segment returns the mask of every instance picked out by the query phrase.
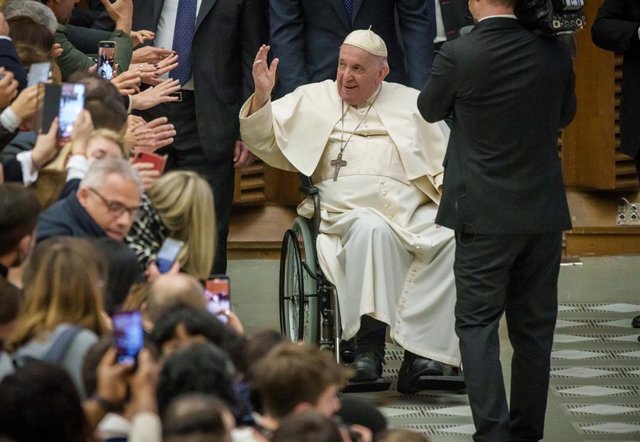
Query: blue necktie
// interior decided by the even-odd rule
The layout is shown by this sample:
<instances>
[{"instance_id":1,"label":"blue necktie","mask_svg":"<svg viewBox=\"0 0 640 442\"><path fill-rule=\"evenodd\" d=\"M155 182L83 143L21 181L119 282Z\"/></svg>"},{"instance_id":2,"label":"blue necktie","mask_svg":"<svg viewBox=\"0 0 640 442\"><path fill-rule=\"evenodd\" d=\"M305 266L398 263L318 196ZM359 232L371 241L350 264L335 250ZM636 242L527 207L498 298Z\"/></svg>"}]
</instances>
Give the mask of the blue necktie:
<instances>
[{"instance_id":1,"label":"blue necktie","mask_svg":"<svg viewBox=\"0 0 640 442\"><path fill-rule=\"evenodd\" d=\"M170 73L170 77L179 80L182 86L192 77L192 64L191 55L192 41L195 30L197 0L179 0L179 2L174 30L173 44L172 48L178 55L178 66Z\"/></svg>"},{"instance_id":2,"label":"blue necktie","mask_svg":"<svg viewBox=\"0 0 640 442\"><path fill-rule=\"evenodd\" d=\"M350 23L352 23L353 9L353 0L343 0L348 19Z\"/></svg>"}]
</instances>

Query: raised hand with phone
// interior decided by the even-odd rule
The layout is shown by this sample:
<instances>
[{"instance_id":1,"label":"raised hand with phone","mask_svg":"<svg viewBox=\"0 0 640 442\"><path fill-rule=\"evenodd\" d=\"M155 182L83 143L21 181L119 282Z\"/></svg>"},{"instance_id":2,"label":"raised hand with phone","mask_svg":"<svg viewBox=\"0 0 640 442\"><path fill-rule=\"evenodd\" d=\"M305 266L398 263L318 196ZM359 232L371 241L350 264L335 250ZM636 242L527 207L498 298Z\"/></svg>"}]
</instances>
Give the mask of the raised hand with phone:
<instances>
[{"instance_id":1,"label":"raised hand with phone","mask_svg":"<svg viewBox=\"0 0 640 442\"><path fill-rule=\"evenodd\" d=\"M227 323L229 319L227 315L231 310L230 293L230 281L228 275L215 275L206 281L205 288L205 295L209 312L215 315L218 319L224 323Z\"/></svg>"},{"instance_id":2,"label":"raised hand with phone","mask_svg":"<svg viewBox=\"0 0 640 442\"><path fill-rule=\"evenodd\" d=\"M168 237L164 241L156 257L155 263L160 273L167 273L172 267L177 260L179 255L184 247L185 242L174 238Z\"/></svg>"},{"instance_id":3,"label":"raised hand with phone","mask_svg":"<svg viewBox=\"0 0 640 442\"><path fill-rule=\"evenodd\" d=\"M14 75L11 71L5 70L5 67L0 67L0 108L4 109L11 103L18 93L18 81L14 79Z\"/></svg>"},{"instance_id":4,"label":"raised hand with phone","mask_svg":"<svg viewBox=\"0 0 640 442\"><path fill-rule=\"evenodd\" d=\"M142 350L144 343L144 335L142 319L142 315L140 311L126 311L126 312L113 313L112 320L114 341L117 352L116 359L116 363L126 364L132 366L136 364L138 353Z\"/></svg>"},{"instance_id":5,"label":"raised hand with phone","mask_svg":"<svg viewBox=\"0 0 640 442\"><path fill-rule=\"evenodd\" d=\"M116 45L115 41L100 41L98 50L97 71L98 75L99 75L106 80L111 80L117 76L115 59L116 49Z\"/></svg>"},{"instance_id":6,"label":"raised hand with phone","mask_svg":"<svg viewBox=\"0 0 640 442\"><path fill-rule=\"evenodd\" d=\"M25 88L21 91L16 98L10 105L9 107L21 123L21 124L25 124L27 125L22 127L33 127L33 122L31 121L36 114L37 107L38 85Z\"/></svg>"}]
</instances>

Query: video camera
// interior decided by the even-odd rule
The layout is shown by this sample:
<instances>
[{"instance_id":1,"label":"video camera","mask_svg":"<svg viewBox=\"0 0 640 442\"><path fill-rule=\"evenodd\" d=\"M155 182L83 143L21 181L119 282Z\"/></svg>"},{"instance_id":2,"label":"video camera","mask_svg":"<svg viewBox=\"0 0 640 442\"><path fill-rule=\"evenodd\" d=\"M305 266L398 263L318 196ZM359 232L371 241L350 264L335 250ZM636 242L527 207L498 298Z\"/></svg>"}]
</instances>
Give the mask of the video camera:
<instances>
[{"instance_id":1,"label":"video camera","mask_svg":"<svg viewBox=\"0 0 640 442\"><path fill-rule=\"evenodd\" d=\"M517 0L515 9L515 13L519 21L526 27L534 31L545 35L554 36L574 33L583 28L586 24L586 18L583 13L584 0Z\"/></svg>"}]
</instances>

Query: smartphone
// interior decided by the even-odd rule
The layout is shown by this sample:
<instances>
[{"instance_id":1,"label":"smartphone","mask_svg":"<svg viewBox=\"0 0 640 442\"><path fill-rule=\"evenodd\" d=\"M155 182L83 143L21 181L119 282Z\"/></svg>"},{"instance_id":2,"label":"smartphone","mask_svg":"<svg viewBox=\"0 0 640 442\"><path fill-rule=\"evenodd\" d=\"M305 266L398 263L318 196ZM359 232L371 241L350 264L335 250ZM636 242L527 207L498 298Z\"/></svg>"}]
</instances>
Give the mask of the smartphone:
<instances>
[{"instance_id":1,"label":"smartphone","mask_svg":"<svg viewBox=\"0 0 640 442\"><path fill-rule=\"evenodd\" d=\"M100 41L98 50L97 69L97 73L103 78L107 80L111 80L116 76L115 65L116 43L113 41Z\"/></svg>"},{"instance_id":2,"label":"smartphone","mask_svg":"<svg viewBox=\"0 0 640 442\"><path fill-rule=\"evenodd\" d=\"M173 238L166 238L163 243L157 255L156 261L156 265L158 269L161 273L165 273L169 271L172 266L177 258L184 245L184 242Z\"/></svg>"},{"instance_id":3,"label":"smartphone","mask_svg":"<svg viewBox=\"0 0 640 442\"><path fill-rule=\"evenodd\" d=\"M63 140L71 137L73 125L79 114L84 109L85 91L85 84L62 83L61 88L58 117L59 124L58 131L58 138Z\"/></svg>"},{"instance_id":4,"label":"smartphone","mask_svg":"<svg viewBox=\"0 0 640 442\"><path fill-rule=\"evenodd\" d=\"M32 63L28 71L27 82L28 87L41 83L45 83L51 79L51 62L42 62L40 63Z\"/></svg>"},{"instance_id":5,"label":"smartphone","mask_svg":"<svg viewBox=\"0 0 640 442\"><path fill-rule=\"evenodd\" d=\"M207 303L207 308L209 312L215 315L218 319L224 323L228 322L228 317L223 313L231 310L230 293L230 281L228 275L214 275L206 281L205 288L205 295Z\"/></svg>"},{"instance_id":6,"label":"smartphone","mask_svg":"<svg viewBox=\"0 0 640 442\"><path fill-rule=\"evenodd\" d=\"M153 164L155 170L156 170L161 174L163 173L165 168L167 159L167 155L161 155L153 153L139 151L134 154L133 163L149 163Z\"/></svg>"},{"instance_id":7,"label":"smartphone","mask_svg":"<svg viewBox=\"0 0 640 442\"><path fill-rule=\"evenodd\" d=\"M140 311L127 311L123 312L114 313L112 318L114 342L116 347L117 353L116 359L117 363L135 364L137 356L144 344L144 336L142 320L142 316Z\"/></svg>"}]
</instances>

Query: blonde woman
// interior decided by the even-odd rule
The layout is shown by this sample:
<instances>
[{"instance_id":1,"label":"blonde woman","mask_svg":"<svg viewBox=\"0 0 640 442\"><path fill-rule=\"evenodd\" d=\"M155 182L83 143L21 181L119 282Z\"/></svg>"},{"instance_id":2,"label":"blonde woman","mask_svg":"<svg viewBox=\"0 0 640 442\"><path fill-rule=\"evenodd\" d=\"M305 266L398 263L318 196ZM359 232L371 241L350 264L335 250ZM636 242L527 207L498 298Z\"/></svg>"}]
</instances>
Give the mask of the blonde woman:
<instances>
[{"instance_id":1,"label":"blonde woman","mask_svg":"<svg viewBox=\"0 0 640 442\"><path fill-rule=\"evenodd\" d=\"M162 176L147 192L144 196L141 210L126 240L136 253L142 267L145 271L155 259L163 241L169 236L182 241L186 244L177 258L182 271L204 281L209 277L213 264L216 232L213 195L207 182L196 173L188 171L173 171Z\"/></svg>"},{"instance_id":2,"label":"blonde woman","mask_svg":"<svg viewBox=\"0 0 640 442\"><path fill-rule=\"evenodd\" d=\"M81 369L85 353L108 328L102 312L102 290L104 271L93 245L86 239L66 237L57 237L39 243L35 248L24 273L24 303L15 328L7 341L6 349L13 353L14 359L31 358L41 359L65 331L76 326L78 330L57 362L69 373L80 394L84 397L84 389L82 384Z\"/></svg>"}]
</instances>

